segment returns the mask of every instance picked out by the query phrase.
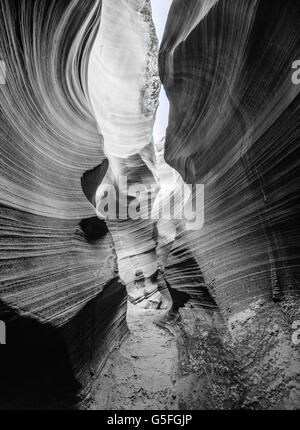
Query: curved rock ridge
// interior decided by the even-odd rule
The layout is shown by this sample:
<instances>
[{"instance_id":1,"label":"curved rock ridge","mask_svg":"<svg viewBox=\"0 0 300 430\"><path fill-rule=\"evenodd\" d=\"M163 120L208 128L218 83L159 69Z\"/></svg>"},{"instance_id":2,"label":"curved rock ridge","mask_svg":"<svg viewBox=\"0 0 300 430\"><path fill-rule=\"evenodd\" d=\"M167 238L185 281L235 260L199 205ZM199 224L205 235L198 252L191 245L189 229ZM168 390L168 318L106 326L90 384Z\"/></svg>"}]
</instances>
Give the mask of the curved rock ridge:
<instances>
[{"instance_id":1,"label":"curved rock ridge","mask_svg":"<svg viewBox=\"0 0 300 430\"><path fill-rule=\"evenodd\" d=\"M1 381L0 408L34 408L69 407L77 401L76 395L88 386L93 374L98 372L111 349L123 339L127 332L125 317L126 309L125 289L118 281L115 251L105 224L97 219L81 188L80 178L83 173L105 159L102 142L88 97L87 74L88 59L100 20L101 2L96 0L81 1L23 0L14 1L2 0L0 4L0 60L6 64L6 81L0 87L0 233L1 239L0 262L0 319L6 323L8 345L1 353L0 377Z\"/></svg>"},{"instance_id":2,"label":"curved rock ridge","mask_svg":"<svg viewBox=\"0 0 300 430\"><path fill-rule=\"evenodd\" d=\"M298 144L299 130L299 87L291 83L292 64L299 53L300 36L299 25L300 10L298 1L274 2L236 0L231 2L198 0L189 1L173 0L160 52L160 76L170 99L170 115L166 138L166 161L178 170L187 183L203 183L205 188L205 227L190 236L190 241L206 280L216 294L219 305L228 313L235 307L245 306L255 298L273 296L279 299L281 291L299 292L299 247L299 233L296 210L299 170Z\"/></svg>"}]
</instances>

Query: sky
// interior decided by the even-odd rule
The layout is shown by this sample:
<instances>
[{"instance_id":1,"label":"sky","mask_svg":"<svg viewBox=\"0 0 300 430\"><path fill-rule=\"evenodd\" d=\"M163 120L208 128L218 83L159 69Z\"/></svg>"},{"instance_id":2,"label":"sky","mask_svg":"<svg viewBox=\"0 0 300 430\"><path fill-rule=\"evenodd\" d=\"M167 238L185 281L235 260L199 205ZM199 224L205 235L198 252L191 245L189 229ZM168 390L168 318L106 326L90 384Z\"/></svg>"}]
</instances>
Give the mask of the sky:
<instances>
[{"instance_id":1,"label":"sky","mask_svg":"<svg viewBox=\"0 0 300 430\"><path fill-rule=\"evenodd\" d=\"M160 93L160 102L153 131L153 136L155 141L159 140L165 136L165 132L168 124L169 106L169 102L166 95L163 86ZM152 10L153 18L156 29L157 35L159 39L159 43L161 43L169 10L172 2L172 0L151 0L152 6Z\"/></svg>"}]
</instances>

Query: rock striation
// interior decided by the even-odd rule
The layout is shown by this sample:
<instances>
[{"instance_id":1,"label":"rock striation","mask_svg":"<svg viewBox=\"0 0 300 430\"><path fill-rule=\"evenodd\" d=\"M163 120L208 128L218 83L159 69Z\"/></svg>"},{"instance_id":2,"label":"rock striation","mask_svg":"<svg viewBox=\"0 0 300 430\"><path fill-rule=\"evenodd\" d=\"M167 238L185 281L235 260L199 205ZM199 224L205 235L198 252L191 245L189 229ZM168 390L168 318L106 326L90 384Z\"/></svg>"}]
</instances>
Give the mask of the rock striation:
<instances>
[{"instance_id":1,"label":"rock striation","mask_svg":"<svg viewBox=\"0 0 300 430\"><path fill-rule=\"evenodd\" d=\"M36 408L69 407L77 402L77 395L86 389L93 375L101 369L109 352L123 339L127 332L125 317L126 307L125 289L118 281L115 252L111 238L104 223L98 220L92 207L82 191L80 179L83 173L105 159L103 148L103 138L99 133L88 96L87 63L100 20L101 2L93 0L82 2L76 0L60 1L21 0L13 2L4 0L0 4L0 58L6 65L6 81L0 88L0 234L1 238L0 261L0 319L6 323L7 345L1 348L0 378L1 382L0 408Z\"/></svg>"},{"instance_id":2,"label":"rock striation","mask_svg":"<svg viewBox=\"0 0 300 430\"><path fill-rule=\"evenodd\" d=\"M132 302L152 300L156 303L167 290L175 303L176 319L167 322L176 339L179 356L178 379L174 387L182 408L298 409L300 404L299 351L292 341L293 322L299 319L299 130L299 86L292 81L292 65L299 55L300 37L299 25L300 7L297 0L275 0L271 3L261 0L173 0L160 49L151 16L151 0L15 0L0 0L0 176L0 320L7 325L7 345L0 356L0 409L74 408L89 390L111 351L119 346L128 333L126 321L127 291ZM193 196L192 185L204 185L204 202L197 214L201 222L195 227L188 219L155 219L158 209L172 197L175 212L187 205L179 190L186 187L189 202ZM162 80L170 101L169 125L164 141L153 143L152 132ZM150 209L151 216L135 219L127 215L136 189L141 188L140 203L143 210ZM108 195L113 188L116 192L111 202L117 213L108 219L104 216ZM124 191L119 184L120 177L126 177L131 189ZM137 275L144 286L141 297L135 282ZM126 210L125 219L120 217L120 210ZM126 197L126 205L122 206L121 197Z\"/></svg>"}]
</instances>

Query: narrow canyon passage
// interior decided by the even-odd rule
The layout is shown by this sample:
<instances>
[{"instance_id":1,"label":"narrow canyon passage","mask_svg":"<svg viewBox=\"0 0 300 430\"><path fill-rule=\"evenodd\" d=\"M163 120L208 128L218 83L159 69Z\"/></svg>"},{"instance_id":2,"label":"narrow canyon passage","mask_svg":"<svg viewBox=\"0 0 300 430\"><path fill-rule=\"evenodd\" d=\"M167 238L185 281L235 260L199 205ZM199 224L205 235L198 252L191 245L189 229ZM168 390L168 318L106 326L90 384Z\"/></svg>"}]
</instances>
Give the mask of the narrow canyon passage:
<instances>
[{"instance_id":1,"label":"narrow canyon passage","mask_svg":"<svg viewBox=\"0 0 300 430\"><path fill-rule=\"evenodd\" d=\"M100 30L92 51L89 74L89 89L96 119L104 138L104 149L109 162L108 171L96 193L96 207L99 214L103 214L107 194L118 178L125 176L128 183L149 188L145 191L146 199L151 184L155 187L155 199L150 217L138 219L132 218L108 217L107 226L113 238L118 260L119 275L128 292L127 324L130 332L128 338L109 357L104 369L95 383L92 397L88 403L88 408L101 409L158 409L167 410L179 408L175 386L176 382L178 349L175 321L171 332L156 325L164 326L172 309L171 315L192 296L197 296L203 306L207 302L215 309L215 304L204 284L200 269L188 247L187 220L175 217L187 206L187 196L190 200L190 191L180 175L164 161L164 139L168 122L169 104L165 91L158 78L158 47L162 40L171 1L165 1L163 8L160 1L129 2L118 8L113 8L111 2L104 0L102 4L102 17ZM159 211L160 203L170 201L169 217ZM136 276L137 271L143 279L138 283ZM167 292L167 284L174 296ZM159 271L167 275L160 278ZM121 13L125 18L118 22ZM145 291L145 295L139 296L140 291ZM126 32L123 27L126 18ZM120 202L120 192L116 198ZM171 249L174 254L171 262ZM156 212L159 218L152 216ZM131 196L129 189L127 196Z\"/></svg>"},{"instance_id":2,"label":"narrow canyon passage","mask_svg":"<svg viewBox=\"0 0 300 430\"><path fill-rule=\"evenodd\" d=\"M83 408L95 410L148 410L254 408L259 404L270 408L277 395L263 397L252 374L261 373L262 363L252 351L260 350L262 343L271 361L277 341L288 344L288 335L281 309L257 301L249 311L237 315L233 323L229 321L232 303L220 312L217 305L226 301L220 292L225 286L220 282L219 296L215 298L214 279L201 274L210 263L209 257L197 259L198 250L206 246L206 239L199 241L202 229L190 229L186 220L177 224L173 218L159 229L153 219L137 220L108 220L107 224L114 241L118 262L119 276L126 288L131 302L135 302L139 292L136 288L136 271L141 273L150 292L142 301L141 307L128 304L127 317L129 335L109 356L104 368L94 382L92 393L84 403ZM210 183L206 176L197 182L194 154L202 139L198 136L194 144L192 155L183 160L184 169L179 162L175 171L165 160L174 146L176 135L170 141L170 133L165 133L168 126L169 104L163 87L158 78L157 58L171 2L166 2L163 9L160 1L146 2L128 3L132 8L113 8L111 4L104 0L100 30L93 49L90 66L90 91L96 119L104 138L104 151L109 161L109 168L96 196L96 209L102 213L105 184L116 183L117 178L126 175L131 184L146 186L144 199L149 192L150 186L155 184L158 202L166 200L183 182L195 184ZM172 290L187 293L189 299L179 308L179 320L168 325L171 332L154 324L166 316L166 310L151 310L141 308L149 303L161 303L153 276L160 267L160 240L169 246L163 261L164 276ZM274 346L262 329L259 337L260 324L254 321L263 321L266 307L270 315L270 326L281 320L282 339L277 338ZM194 27L213 6L215 2L208 2L206 12L197 2L189 31L192 35ZM275 392L281 381L275 377L277 368L266 371L274 381ZM202 158L198 170L207 170L209 157ZM166 87L172 91L174 75L170 71ZM172 8L174 21L177 22L176 8L181 3L174 1ZM126 32L118 20L122 13L126 18ZM172 116L178 113L173 104L169 127L175 126ZM175 41L179 46L188 34L180 34ZM220 245L214 233L212 250ZM239 244L233 244L232 252L237 254ZM181 138L179 155L185 151ZM243 295L242 280L237 293ZM176 108L184 109L179 99ZM170 67L171 61L165 61L164 67ZM181 118L176 118L176 128L181 122ZM165 39L160 53L164 53ZM241 308L237 302L235 313ZM251 362L246 370L244 362ZM213 212L207 223L215 217ZM290 350L291 362L295 358ZM199 100L203 96L200 89Z\"/></svg>"},{"instance_id":3,"label":"narrow canyon passage","mask_svg":"<svg viewBox=\"0 0 300 430\"><path fill-rule=\"evenodd\" d=\"M294 81L300 50L300 0L236 0L0 0L0 67L0 99L0 330L0 351L0 410L117 410L300 409L300 251L299 200L300 83ZM195 222L184 211L193 198L193 186L196 190L195 208L189 208Z\"/></svg>"}]
</instances>

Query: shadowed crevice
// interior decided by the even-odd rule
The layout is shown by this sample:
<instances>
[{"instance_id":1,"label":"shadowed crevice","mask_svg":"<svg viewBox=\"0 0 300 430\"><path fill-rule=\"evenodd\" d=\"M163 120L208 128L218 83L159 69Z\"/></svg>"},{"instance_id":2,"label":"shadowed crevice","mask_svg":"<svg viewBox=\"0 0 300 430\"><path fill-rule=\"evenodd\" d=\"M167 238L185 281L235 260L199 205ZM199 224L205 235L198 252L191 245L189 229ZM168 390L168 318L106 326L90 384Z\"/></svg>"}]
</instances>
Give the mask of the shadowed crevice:
<instances>
[{"instance_id":1,"label":"shadowed crevice","mask_svg":"<svg viewBox=\"0 0 300 430\"><path fill-rule=\"evenodd\" d=\"M0 300L0 320L6 322L7 344L1 347L0 362L0 378L1 382L0 399L0 410L52 410L73 409L77 407L83 395L87 392L92 377L99 373L113 347L127 335L127 326L125 321L126 307L126 290L115 278L93 299L89 302L71 319L60 327L39 320L38 316L34 317L25 315Z\"/></svg>"}]
</instances>

